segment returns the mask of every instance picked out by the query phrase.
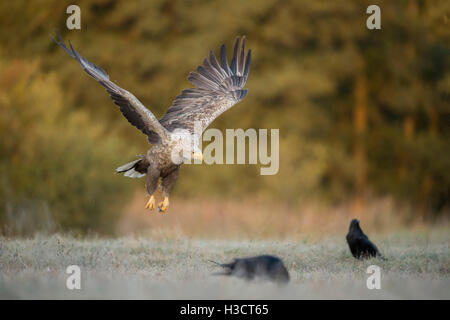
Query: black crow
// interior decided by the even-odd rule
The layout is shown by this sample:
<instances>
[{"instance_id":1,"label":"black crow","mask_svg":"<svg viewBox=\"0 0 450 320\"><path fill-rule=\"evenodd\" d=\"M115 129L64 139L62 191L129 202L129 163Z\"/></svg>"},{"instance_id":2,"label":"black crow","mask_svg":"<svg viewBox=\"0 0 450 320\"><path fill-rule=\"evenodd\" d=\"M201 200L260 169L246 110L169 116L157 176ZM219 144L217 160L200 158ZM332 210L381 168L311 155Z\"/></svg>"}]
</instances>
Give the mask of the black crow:
<instances>
[{"instance_id":1,"label":"black crow","mask_svg":"<svg viewBox=\"0 0 450 320\"><path fill-rule=\"evenodd\" d=\"M359 220L353 219L350 224L349 231L346 237L347 242L349 246L351 252L354 257L358 259L363 259L377 256L382 257L377 248L369 239L363 232L359 224Z\"/></svg>"},{"instance_id":2,"label":"black crow","mask_svg":"<svg viewBox=\"0 0 450 320\"><path fill-rule=\"evenodd\" d=\"M232 263L222 264L212 261L210 261L226 269L224 272L219 273L215 273L215 275L230 275L250 280L257 278L268 280L280 283L288 283L290 278L289 274L281 259L280 258L268 255L262 255L260 256L236 259Z\"/></svg>"}]
</instances>

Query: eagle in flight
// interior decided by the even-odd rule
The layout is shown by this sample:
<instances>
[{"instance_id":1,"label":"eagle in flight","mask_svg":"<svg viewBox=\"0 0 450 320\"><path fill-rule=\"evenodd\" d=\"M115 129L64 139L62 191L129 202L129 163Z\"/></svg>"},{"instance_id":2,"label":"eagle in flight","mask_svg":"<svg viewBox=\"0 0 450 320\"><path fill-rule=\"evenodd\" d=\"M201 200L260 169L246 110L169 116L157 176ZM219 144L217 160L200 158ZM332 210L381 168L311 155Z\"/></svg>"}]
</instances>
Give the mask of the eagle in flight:
<instances>
[{"instance_id":1,"label":"eagle in flight","mask_svg":"<svg viewBox=\"0 0 450 320\"><path fill-rule=\"evenodd\" d=\"M187 79L197 87L183 90L176 98L166 112L159 121L150 110L145 107L133 94L110 81L108 74L102 69L87 60L74 50L70 42L68 48L60 34L56 32L58 39L52 39L78 62L84 71L102 85L128 121L146 135L150 144L155 145L144 155L140 155L137 159L120 167L115 170L129 177L142 177L146 175L146 187L149 199L144 208L152 210L156 208L156 204L154 195L159 183L164 200L158 204L158 211L163 213L167 211L169 204L169 196L177 180L181 164L187 161L203 161L203 156L199 146L199 140L203 131L221 114L243 99L248 92L244 87L249 74L251 57L251 49L246 54L245 37L236 37L233 55L230 66L228 63L225 45L221 45L220 56L220 65L212 50L195 72L191 72Z\"/></svg>"}]
</instances>

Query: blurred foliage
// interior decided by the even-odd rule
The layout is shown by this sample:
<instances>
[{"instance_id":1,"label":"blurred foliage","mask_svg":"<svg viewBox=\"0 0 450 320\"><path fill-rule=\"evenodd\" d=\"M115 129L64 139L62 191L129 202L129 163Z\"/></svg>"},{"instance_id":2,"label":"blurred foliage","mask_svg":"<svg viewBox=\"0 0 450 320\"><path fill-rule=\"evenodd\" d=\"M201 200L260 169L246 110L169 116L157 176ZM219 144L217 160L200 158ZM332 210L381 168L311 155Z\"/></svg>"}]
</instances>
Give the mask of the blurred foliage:
<instances>
[{"instance_id":1,"label":"blurred foliage","mask_svg":"<svg viewBox=\"0 0 450 320\"><path fill-rule=\"evenodd\" d=\"M0 218L5 215L6 202L24 199L45 199L60 226L87 229L111 228L114 214L110 212L123 199L124 191L143 186L143 181L134 182L111 174L114 168L133 159L135 155L148 149L145 137L124 119L103 89L81 71L78 65L50 40L49 35L57 27L81 54L107 71L113 81L132 92L160 118L178 93L190 85L186 80L188 73L196 68L211 48L216 52L224 41L229 49L235 36L245 34L253 51L252 68L247 85L249 93L245 100L210 125L217 128L280 128L280 172L274 176L259 176L259 167L246 165L184 166L174 194L185 197L213 196L234 197L263 196L276 201L301 202L313 200L335 203L351 200L359 190L366 196L391 196L400 201L413 204L420 214L441 212L450 205L450 78L449 59L450 53L449 2L444 0L430 2L417 0L380 1L382 30L367 30L366 25L368 1L311 1L285 0L214 1L186 0L123 1L105 0L80 1L82 30L68 31L65 26L69 1L50 0L38 2L4 1L0 4L0 156Z\"/></svg>"},{"instance_id":2,"label":"blurred foliage","mask_svg":"<svg viewBox=\"0 0 450 320\"><path fill-rule=\"evenodd\" d=\"M125 191L124 183L110 172L119 159L120 150L125 150L125 144L116 134L111 135L101 126L90 120L86 112L65 107L63 90L54 73L41 73L39 61L33 60L9 60L6 66L3 59L1 66L0 85L0 111L2 115L0 119L0 133L2 137L0 152L1 161L0 166L0 203L2 210L2 219L8 211L15 210L10 214L18 216L21 208L28 207L29 219L23 221L33 221L33 215L39 215L39 204L43 200L48 201L55 221L63 227L70 226L75 229L84 230L90 229L108 231L112 226L108 221L114 221L114 215L118 213L110 203Z\"/></svg>"}]
</instances>

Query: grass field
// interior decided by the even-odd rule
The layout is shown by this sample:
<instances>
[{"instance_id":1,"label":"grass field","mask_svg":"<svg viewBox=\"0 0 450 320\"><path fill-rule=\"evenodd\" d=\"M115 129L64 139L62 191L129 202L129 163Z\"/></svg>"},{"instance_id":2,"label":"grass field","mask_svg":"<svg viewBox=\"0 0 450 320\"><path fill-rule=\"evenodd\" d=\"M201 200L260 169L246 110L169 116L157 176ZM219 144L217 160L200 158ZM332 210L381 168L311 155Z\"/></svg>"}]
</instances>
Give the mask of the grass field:
<instances>
[{"instance_id":1,"label":"grass field","mask_svg":"<svg viewBox=\"0 0 450 320\"><path fill-rule=\"evenodd\" d=\"M160 299L242 299L314 299L319 298L394 299L433 298L450 299L450 232L446 229L427 232L397 232L387 236L371 236L388 260L374 259L359 262L351 256L343 237L333 237L311 240L306 239L294 240L227 240L135 238L129 237L114 239L93 238L81 240L66 236L37 236L31 239L16 239L0 238L0 298L29 298L33 299L62 298L74 299L85 298L108 299L113 298ZM218 269L208 259L224 262L237 257L254 255L264 253L278 255L284 260L291 276L291 281L286 287L263 282L246 282L239 279L210 275ZM381 290L369 290L366 286L366 268L374 263L382 268ZM67 290L66 285L66 267L74 264L81 267L81 290Z\"/></svg>"}]
</instances>

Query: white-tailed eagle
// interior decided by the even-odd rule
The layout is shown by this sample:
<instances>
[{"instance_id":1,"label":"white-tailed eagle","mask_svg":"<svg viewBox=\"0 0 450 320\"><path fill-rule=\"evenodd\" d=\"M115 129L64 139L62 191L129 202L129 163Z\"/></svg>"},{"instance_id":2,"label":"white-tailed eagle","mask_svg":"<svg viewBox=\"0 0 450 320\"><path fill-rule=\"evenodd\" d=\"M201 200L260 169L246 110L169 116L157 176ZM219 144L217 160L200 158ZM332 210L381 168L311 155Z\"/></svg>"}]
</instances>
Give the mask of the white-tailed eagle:
<instances>
[{"instance_id":1,"label":"white-tailed eagle","mask_svg":"<svg viewBox=\"0 0 450 320\"><path fill-rule=\"evenodd\" d=\"M148 151L146 155L138 156L138 159L119 167L115 170L129 177L140 177L147 175L146 185L149 199L145 207L151 210L156 209L156 204L154 194L158 186L159 179L164 200L158 204L158 210L163 213L168 209L170 193L178 177L181 164L188 158L202 160L203 156L198 143L199 135L194 129L200 127L200 135L214 119L240 101L246 96L247 91L244 87L248 77L250 68L251 50L246 53L245 42L245 36L236 38L232 60L230 66L227 59L225 45L221 45L220 56L220 65L212 50L203 61L203 65L199 66L196 72L189 73L188 80L197 87L184 90L179 94L159 121L133 94L110 81L108 74L103 70L85 59L75 51L69 41L69 48L57 32L58 39L52 38L61 47L73 58L77 60L83 70L102 85L128 121L142 132L147 135L149 143L156 145Z\"/></svg>"}]
</instances>

